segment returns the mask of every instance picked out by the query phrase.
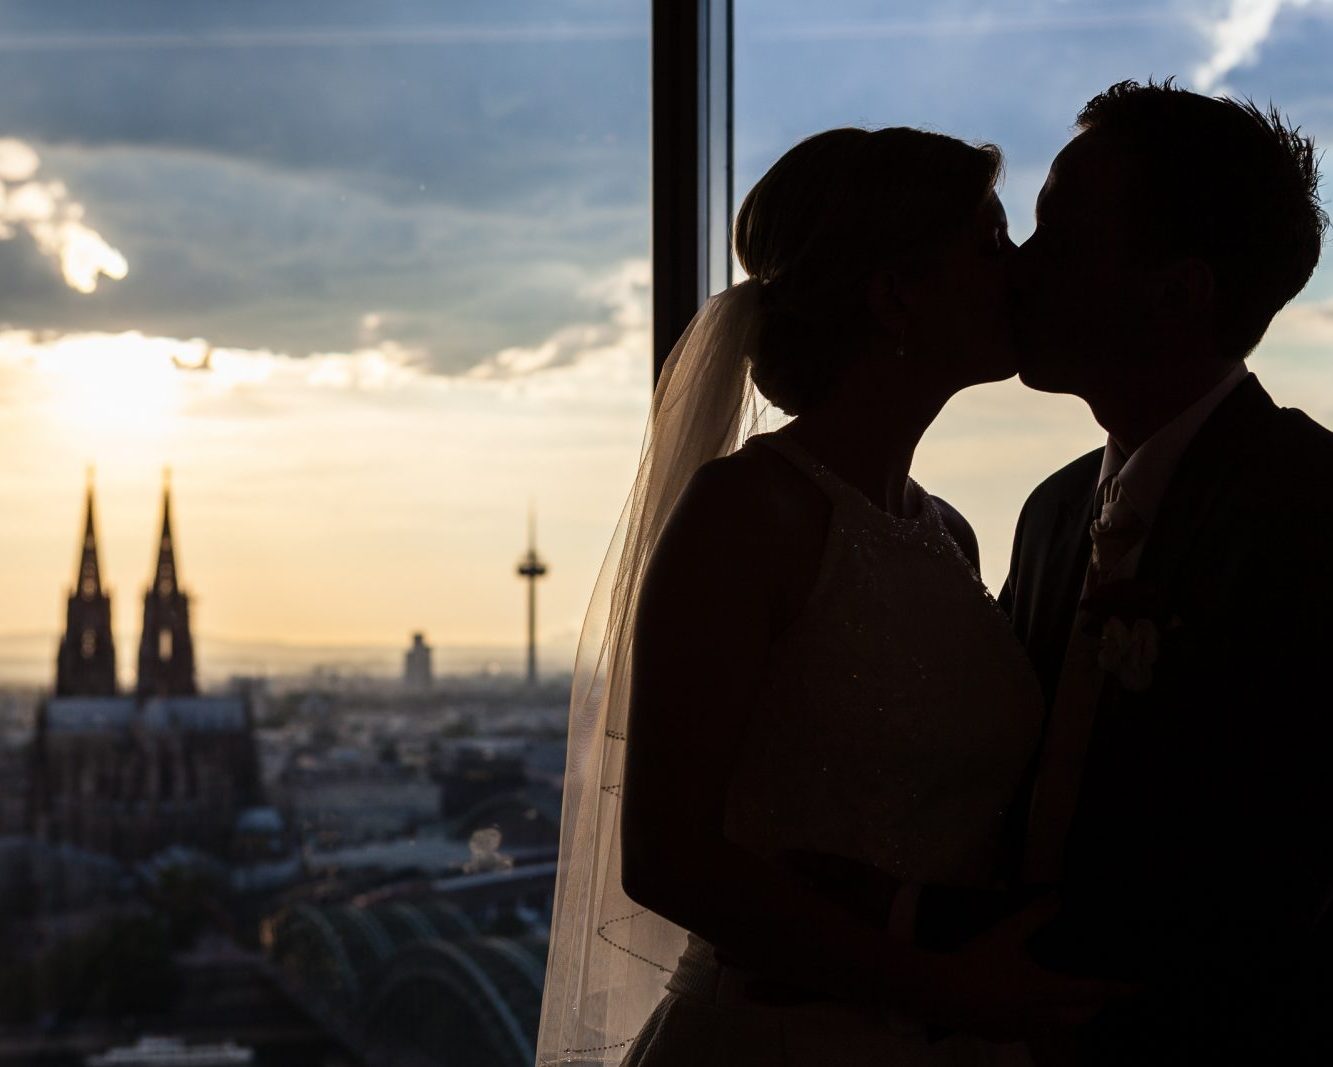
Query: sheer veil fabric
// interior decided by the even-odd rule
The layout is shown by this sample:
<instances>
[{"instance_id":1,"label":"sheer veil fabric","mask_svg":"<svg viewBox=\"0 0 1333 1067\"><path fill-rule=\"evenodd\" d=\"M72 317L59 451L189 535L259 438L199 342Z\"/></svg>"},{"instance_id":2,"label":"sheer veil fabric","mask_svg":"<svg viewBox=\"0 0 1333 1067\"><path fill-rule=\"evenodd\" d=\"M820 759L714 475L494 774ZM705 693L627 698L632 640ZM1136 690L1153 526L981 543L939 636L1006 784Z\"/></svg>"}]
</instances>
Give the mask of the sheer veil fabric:
<instances>
[{"instance_id":1,"label":"sheer veil fabric","mask_svg":"<svg viewBox=\"0 0 1333 1067\"><path fill-rule=\"evenodd\" d=\"M621 887L620 800L630 689L631 643L636 604L645 570L668 517L692 475L707 462L735 451L749 435L767 428L768 411L749 380L748 358L758 330L760 282L749 278L706 301L671 352L656 388L636 478L599 576L581 633L572 688L558 870L537 1053L537 1065L619 1063L638 1031L664 993L665 983L685 945L685 931L633 902Z\"/></svg>"}]
</instances>

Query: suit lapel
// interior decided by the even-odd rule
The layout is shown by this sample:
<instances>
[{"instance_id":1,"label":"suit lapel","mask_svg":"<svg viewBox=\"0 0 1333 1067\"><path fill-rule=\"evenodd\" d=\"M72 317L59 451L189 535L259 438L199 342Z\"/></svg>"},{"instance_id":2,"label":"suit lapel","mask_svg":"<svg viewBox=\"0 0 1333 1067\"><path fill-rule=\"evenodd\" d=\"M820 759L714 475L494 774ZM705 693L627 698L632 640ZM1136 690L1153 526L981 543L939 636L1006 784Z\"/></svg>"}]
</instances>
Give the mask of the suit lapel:
<instances>
[{"instance_id":1,"label":"suit lapel","mask_svg":"<svg viewBox=\"0 0 1333 1067\"><path fill-rule=\"evenodd\" d=\"M1059 515L1042 567L1034 613L1039 622L1034 641L1029 641L1030 655L1038 671L1049 708L1054 701L1077 608L1084 584L1091 551L1090 531L1096 475L1084 491L1073 492L1060 502Z\"/></svg>"},{"instance_id":2,"label":"suit lapel","mask_svg":"<svg viewBox=\"0 0 1333 1067\"><path fill-rule=\"evenodd\" d=\"M1138 574L1146 580L1169 586L1191 555L1200 551L1199 535L1219 500L1223 499L1253 455L1264 419L1279 410L1255 377L1243 381L1212 414L1186 450L1168 487L1144 548Z\"/></svg>"},{"instance_id":3,"label":"suit lapel","mask_svg":"<svg viewBox=\"0 0 1333 1067\"><path fill-rule=\"evenodd\" d=\"M1255 453L1266 417L1279 410L1255 377L1250 377L1236 387L1204 424L1181 458L1150 532L1138 568L1139 577L1165 589L1175 585L1187 560L1199 559L1202 547L1197 538L1214 508ZM1051 529L1049 543L1032 559L1037 568L1024 576L1031 593L1031 625L1024 639L1040 676L1049 706L1058 683L1091 551L1090 527L1096 486L1095 471L1082 486L1072 486L1059 502L1058 519Z\"/></svg>"},{"instance_id":4,"label":"suit lapel","mask_svg":"<svg viewBox=\"0 0 1333 1067\"><path fill-rule=\"evenodd\" d=\"M1093 501L1096 494L1096 485L1091 485L1086 493L1062 502L1061 535L1052 553L1052 563L1062 568L1056 572L1061 576L1060 587L1065 589L1075 600L1081 591L1091 553L1091 537L1089 532L1093 517Z\"/></svg>"}]
</instances>

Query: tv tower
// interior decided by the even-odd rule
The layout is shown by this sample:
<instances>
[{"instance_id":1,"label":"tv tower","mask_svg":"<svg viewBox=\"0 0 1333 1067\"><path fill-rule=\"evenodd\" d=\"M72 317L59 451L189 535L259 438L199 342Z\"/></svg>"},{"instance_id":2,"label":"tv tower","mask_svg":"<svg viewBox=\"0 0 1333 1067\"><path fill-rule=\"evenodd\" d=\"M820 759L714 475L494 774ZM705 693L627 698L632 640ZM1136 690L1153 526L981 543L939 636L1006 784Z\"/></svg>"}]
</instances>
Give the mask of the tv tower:
<instances>
[{"instance_id":1,"label":"tv tower","mask_svg":"<svg viewBox=\"0 0 1333 1067\"><path fill-rule=\"evenodd\" d=\"M537 680L536 641L536 593L537 581L547 574L547 565L537 554L536 545L535 514L530 507L529 516L529 549L518 565L517 574L528 582L528 636L527 681L530 686L535 685Z\"/></svg>"}]
</instances>

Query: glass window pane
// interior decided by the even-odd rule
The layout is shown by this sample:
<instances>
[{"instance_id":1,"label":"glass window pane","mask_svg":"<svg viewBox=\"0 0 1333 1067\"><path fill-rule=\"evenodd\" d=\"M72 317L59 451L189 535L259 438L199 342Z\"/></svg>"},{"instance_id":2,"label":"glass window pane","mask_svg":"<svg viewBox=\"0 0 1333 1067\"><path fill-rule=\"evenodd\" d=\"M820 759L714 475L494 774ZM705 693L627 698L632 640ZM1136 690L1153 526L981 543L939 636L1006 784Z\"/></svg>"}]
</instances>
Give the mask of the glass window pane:
<instances>
[{"instance_id":1,"label":"glass window pane","mask_svg":"<svg viewBox=\"0 0 1333 1067\"><path fill-rule=\"evenodd\" d=\"M66 1063L145 1040L237 1045L265 1064L341 1064L368 1050L397 1062L531 1063L555 856L570 668L586 603L636 464L649 394L648 0L552 0L515 5L280 1L266 4L7 5L0 19L7 91L0 115L0 740L0 1060L37 1047Z\"/></svg>"}]
</instances>

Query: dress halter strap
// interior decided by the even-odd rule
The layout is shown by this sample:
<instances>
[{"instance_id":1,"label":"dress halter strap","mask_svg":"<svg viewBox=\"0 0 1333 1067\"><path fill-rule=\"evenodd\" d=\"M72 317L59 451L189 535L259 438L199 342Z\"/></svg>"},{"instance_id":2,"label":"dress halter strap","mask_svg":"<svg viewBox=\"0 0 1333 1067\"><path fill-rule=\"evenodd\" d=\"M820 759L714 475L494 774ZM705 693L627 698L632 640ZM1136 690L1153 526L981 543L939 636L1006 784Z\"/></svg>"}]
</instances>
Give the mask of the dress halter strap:
<instances>
[{"instance_id":1,"label":"dress halter strap","mask_svg":"<svg viewBox=\"0 0 1333 1067\"><path fill-rule=\"evenodd\" d=\"M749 441L764 445L777 452L814 482L834 502L845 501L851 488L816 459L791 437L777 433L766 433L751 437Z\"/></svg>"},{"instance_id":2,"label":"dress halter strap","mask_svg":"<svg viewBox=\"0 0 1333 1067\"><path fill-rule=\"evenodd\" d=\"M909 478L907 492L917 500L918 512L909 518L890 514L869 500L863 493L820 462L788 435L777 433L765 433L748 439L772 448L803 472L824 492L835 505L845 505L871 514L891 526L910 529L917 529L923 524L938 525L933 504L924 490Z\"/></svg>"}]
</instances>

